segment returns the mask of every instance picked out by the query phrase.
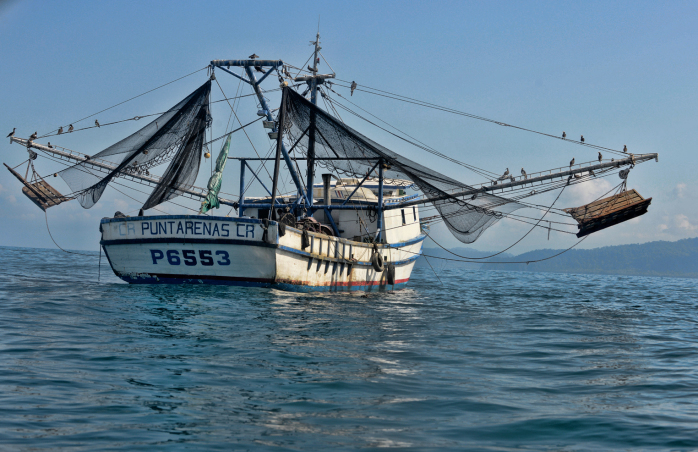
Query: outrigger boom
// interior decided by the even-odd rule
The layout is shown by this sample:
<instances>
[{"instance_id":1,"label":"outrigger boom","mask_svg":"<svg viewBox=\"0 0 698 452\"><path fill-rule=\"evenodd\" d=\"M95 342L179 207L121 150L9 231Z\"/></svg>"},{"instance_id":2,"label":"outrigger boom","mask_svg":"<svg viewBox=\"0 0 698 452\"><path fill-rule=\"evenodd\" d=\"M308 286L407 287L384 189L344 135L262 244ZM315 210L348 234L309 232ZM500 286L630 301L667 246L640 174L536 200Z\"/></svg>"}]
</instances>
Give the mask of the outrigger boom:
<instances>
[{"instance_id":1,"label":"outrigger boom","mask_svg":"<svg viewBox=\"0 0 698 452\"><path fill-rule=\"evenodd\" d=\"M52 154L61 158L77 162L102 172L110 172L117 168L115 166L97 159L92 159L87 155L73 151L68 152L56 148L43 145L30 141L28 148L33 148L43 152ZM121 177L125 177L142 184L153 186L157 186L161 177L153 176L140 175L136 173L125 173L121 172ZM194 199L201 199L205 198L207 194L207 190L193 186L192 189L182 189L178 190L182 195ZM228 200L219 197L220 204L236 207L238 203ZM22 138L12 137L12 141L27 147L27 140Z\"/></svg>"}]
</instances>

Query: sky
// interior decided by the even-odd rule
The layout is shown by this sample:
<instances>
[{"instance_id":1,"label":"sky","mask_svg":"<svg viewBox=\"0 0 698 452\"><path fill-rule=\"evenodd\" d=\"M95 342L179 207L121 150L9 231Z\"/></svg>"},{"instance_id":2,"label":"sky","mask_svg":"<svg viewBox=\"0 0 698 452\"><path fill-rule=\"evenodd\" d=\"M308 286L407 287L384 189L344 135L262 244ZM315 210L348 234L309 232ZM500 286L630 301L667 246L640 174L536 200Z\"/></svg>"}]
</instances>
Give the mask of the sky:
<instances>
[{"instance_id":1,"label":"sky","mask_svg":"<svg viewBox=\"0 0 698 452\"><path fill-rule=\"evenodd\" d=\"M339 78L523 127L577 139L582 133L589 143L636 153L659 153L659 162L644 163L631 171L628 186L653 199L648 214L592 235L579 246L586 248L661 240L676 240L698 236L698 150L695 144L698 116L698 2L563 2L474 2L321 2L137 1L103 2L0 1L0 40L4 62L0 67L0 132L7 134L16 126L19 137L45 133L67 124L92 125L95 117L104 123L165 111L207 80L204 70L86 120L78 120L207 66L212 59L241 59L253 53L301 66L310 55L319 23L323 54ZM499 174L508 167L516 176L522 166L529 172L565 166L573 156L578 161L595 161L596 151L549 138L359 92L349 98L357 105L446 155ZM126 190L130 198L109 188L98 205L87 211L74 201L49 209L46 216L21 193L21 184L4 167L0 173L0 246L55 247L50 236L63 248L98 251L100 219L118 210L134 215L149 194ZM354 117L345 114L346 123L397 152L466 183L484 182L480 176L411 146ZM121 124L48 139L52 143L92 155L141 128L145 122L127 121ZM528 232L530 225L502 219L471 246L480 250L502 250ZM575 207L591 201L621 182L615 177L567 188L554 207ZM509 251L515 253L542 248L565 248L577 242L575 236L537 229ZM243 133L233 134L231 156L254 156L255 151L266 154L271 146L260 124L249 128L254 150ZM26 149L0 141L0 159L12 167L27 159ZM219 102L213 110L213 136L219 136L229 126L230 108ZM232 160L224 173L223 192L238 196L238 164ZM440 225L432 227L432 238L445 247L463 246ZM256 118L257 104L248 98L240 102L239 115L243 123ZM219 70L217 76L227 96L235 94L240 84ZM35 163L38 173L49 176L63 167L41 158ZM204 187L211 171L209 160L202 166L197 184ZM165 204L161 208L171 214L191 213L179 205ZM60 178L49 179L60 192L70 191ZM534 198L540 204L550 204L557 193ZM271 91L279 85L271 76L263 87ZM271 105L279 105L278 91L268 94ZM176 203L196 208L196 203L180 200ZM215 84L212 98L223 98ZM541 212L530 210L517 213L535 216ZM263 194L256 185L250 194ZM330 72L323 60L320 71Z\"/></svg>"}]
</instances>

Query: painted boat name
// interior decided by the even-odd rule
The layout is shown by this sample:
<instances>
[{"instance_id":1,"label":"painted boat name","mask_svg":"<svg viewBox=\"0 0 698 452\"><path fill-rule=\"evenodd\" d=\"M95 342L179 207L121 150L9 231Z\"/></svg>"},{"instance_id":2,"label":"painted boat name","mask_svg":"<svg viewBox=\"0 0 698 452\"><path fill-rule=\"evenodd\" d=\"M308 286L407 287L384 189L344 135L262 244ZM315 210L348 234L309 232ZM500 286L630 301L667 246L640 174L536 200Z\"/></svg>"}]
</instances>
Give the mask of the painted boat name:
<instances>
[{"instance_id":1,"label":"painted boat name","mask_svg":"<svg viewBox=\"0 0 698 452\"><path fill-rule=\"evenodd\" d=\"M231 237L231 231L228 224L219 224L215 222L193 221L143 221L141 224L141 235L179 234L186 235L198 235L214 237ZM255 226L250 224L237 223L233 231L235 237L242 238L255 238ZM137 235L135 224L121 222L118 226L119 236Z\"/></svg>"}]
</instances>

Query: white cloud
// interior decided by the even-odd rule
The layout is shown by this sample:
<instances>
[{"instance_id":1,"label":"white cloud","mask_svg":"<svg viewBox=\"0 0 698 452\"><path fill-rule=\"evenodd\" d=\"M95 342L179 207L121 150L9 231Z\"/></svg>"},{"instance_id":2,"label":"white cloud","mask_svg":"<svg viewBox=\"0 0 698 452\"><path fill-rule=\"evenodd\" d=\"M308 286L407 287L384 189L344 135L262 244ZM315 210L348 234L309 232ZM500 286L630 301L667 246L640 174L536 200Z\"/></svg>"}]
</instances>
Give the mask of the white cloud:
<instances>
[{"instance_id":1,"label":"white cloud","mask_svg":"<svg viewBox=\"0 0 698 452\"><path fill-rule=\"evenodd\" d=\"M674 218L675 224L678 229L688 232L698 231L698 224L692 224L689 219L685 214L677 214Z\"/></svg>"},{"instance_id":2,"label":"white cloud","mask_svg":"<svg viewBox=\"0 0 698 452\"><path fill-rule=\"evenodd\" d=\"M580 206L592 202L598 198L603 197L606 193L606 196L610 196L613 193L608 193L614 186L606 179L593 179L585 183L572 185L566 188L565 193L565 204L572 206Z\"/></svg>"},{"instance_id":3,"label":"white cloud","mask_svg":"<svg viewBox=\"0 0 698 452\"><path fill-rule=\"evenodd\" d=\"M672 193L675 197L680 198L684 198L688 195L687 184L683 183L680 183L676 185L676 186L672 191Z\"/></svg>"}]
</instances>

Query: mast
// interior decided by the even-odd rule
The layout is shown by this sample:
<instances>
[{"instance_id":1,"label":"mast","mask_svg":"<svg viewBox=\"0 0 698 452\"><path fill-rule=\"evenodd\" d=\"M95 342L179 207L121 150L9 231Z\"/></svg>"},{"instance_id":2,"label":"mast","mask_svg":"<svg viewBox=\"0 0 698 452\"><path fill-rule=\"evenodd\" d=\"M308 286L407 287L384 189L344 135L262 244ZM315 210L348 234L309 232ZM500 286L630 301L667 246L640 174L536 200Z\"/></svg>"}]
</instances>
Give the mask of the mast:
<instances>
[{"instance_id":1,"label":"mast","mask_svg":"<svg viewBox=\"0 0 698 452\"><path fill-rule=\"evenodd\" d=\"M252 86L266 118L269 122L273 121L272 113L259 86L272 71L276 70L283 65L283 60L214 60L210 63L212 67L216 67ZM282 144L281 151L294 183L301 198L306 198L305 191L299 177L294 168L293 163L284 145ZM243 78L228 69L230 66L239 67L243 67L249 79ZM258 81L251 67L259 68L270 67ZM278 132L278 123L271 131Z\"/></svg>"},{"instance_id":2,"label":"mast","mask_svg":"<svg viewBox=\"0 0 698 452\"><path fill-rule=\"evenodd\" d=\"M307 170L307 189L310 213L312 216L312 209L314 204L313 195L315 156L315 140L316 118L316 114L314 110L311 109L308 151ZM319 44L320 37L319 30L316 36L312 73L313 72L312 78L309 81L311 93L311 103L316 106L317 104L317 70L318 54L320 49Z\"/></svg>"},{"instance_id":3,"label":"mast","mask_svg":"<svg viewBox=\"0 0 698 452\"><path fill-rule=\"evenodd\" d=\"M272 188L271 207L269 211L269 220L277 220L276 210L275 206L276 202L279 172L281 153L282 155L281 149L283 145L283 124L285 119L286 101L287 92L285 88L282 91L282 98L279 116L279 123L280 125L277 138L277 143Z\"/></svg>"}]
</instances>

